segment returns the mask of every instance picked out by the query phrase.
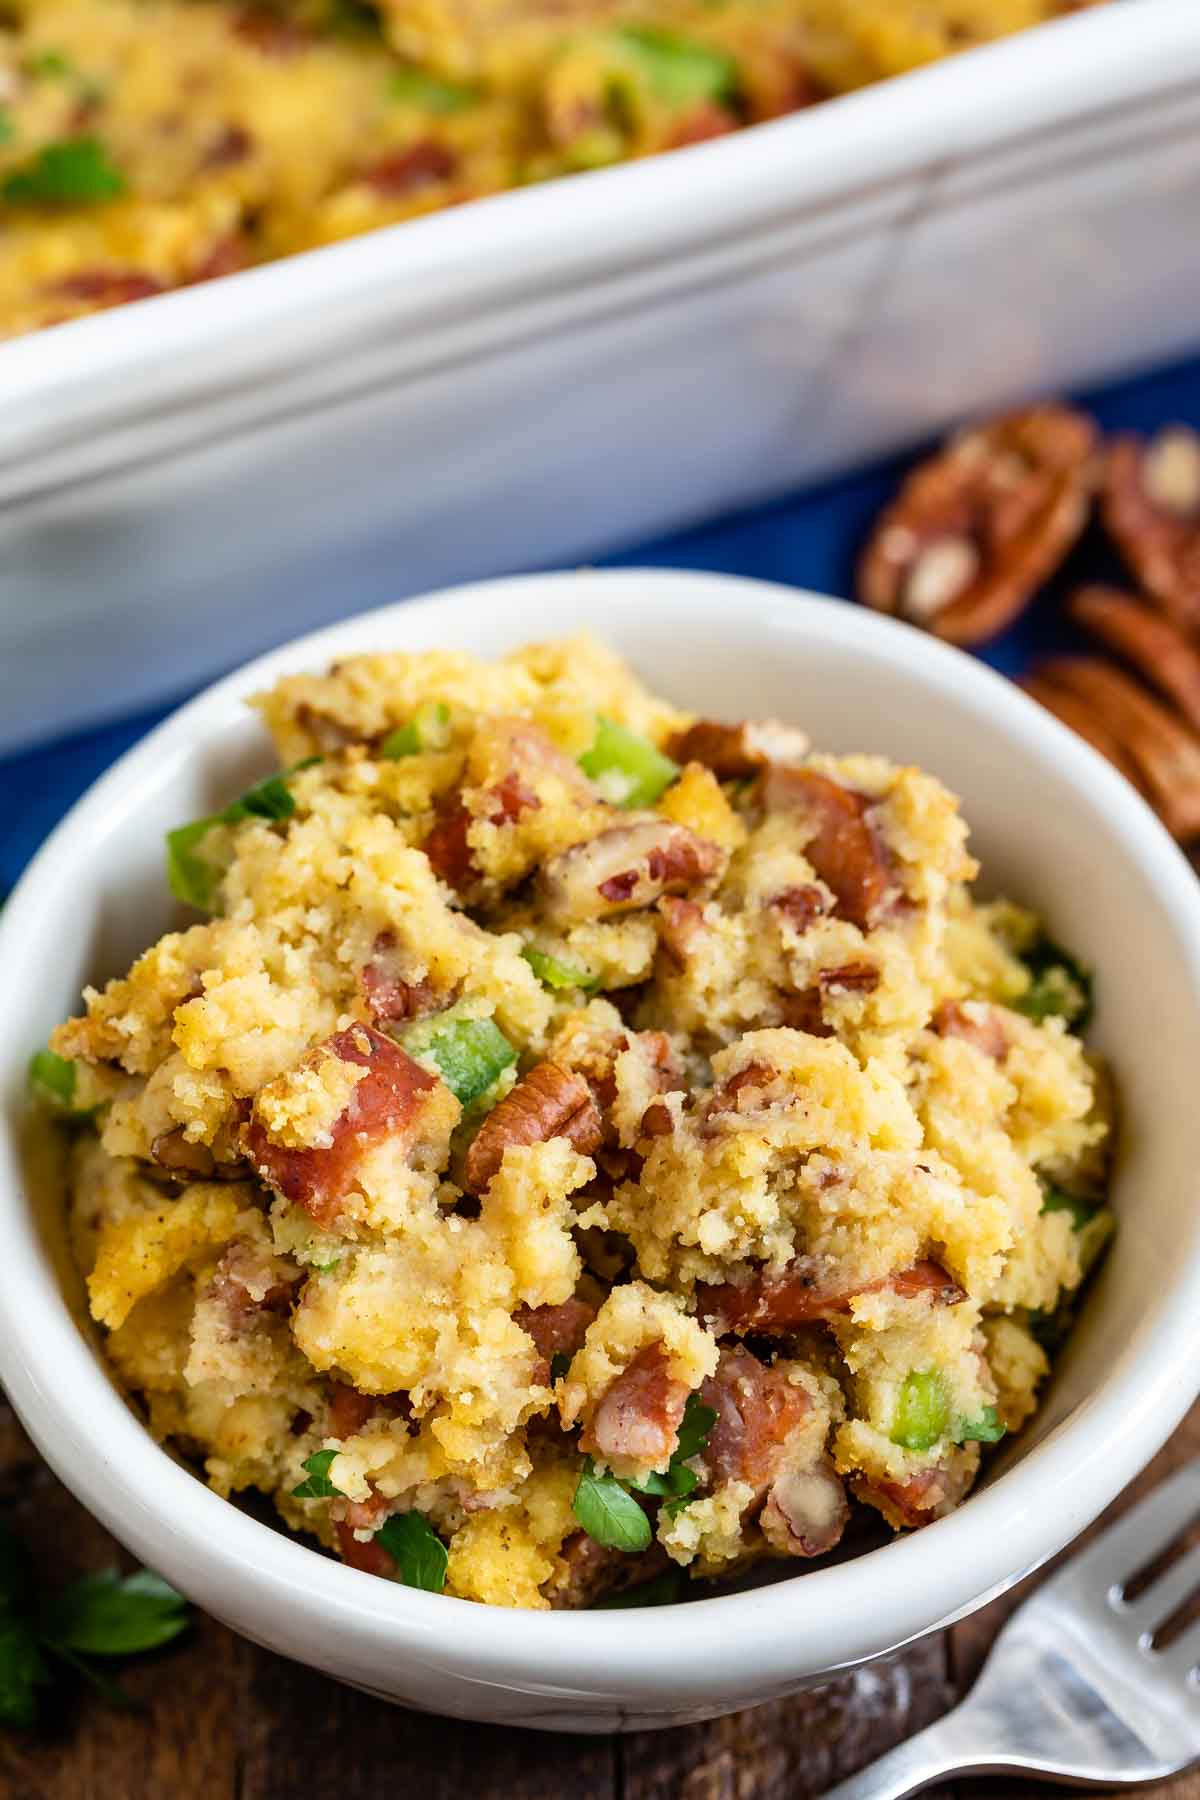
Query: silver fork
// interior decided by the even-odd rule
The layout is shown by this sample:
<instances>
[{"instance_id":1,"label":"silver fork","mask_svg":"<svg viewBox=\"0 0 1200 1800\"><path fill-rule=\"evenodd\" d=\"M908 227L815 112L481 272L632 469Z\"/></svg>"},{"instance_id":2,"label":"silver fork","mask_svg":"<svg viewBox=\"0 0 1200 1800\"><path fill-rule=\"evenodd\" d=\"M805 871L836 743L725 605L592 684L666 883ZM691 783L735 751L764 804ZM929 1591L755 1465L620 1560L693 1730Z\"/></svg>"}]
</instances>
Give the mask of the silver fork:
<instances>
[{"instance_id":1,"label":"silver fork","mask_svg":"<svg viewBox=\"0 0 1200 1800\"><path fill-rule=\"evenodd\" d=\"M1153 1635L1200 1586L1200 1545L1190 1548L1133 1600L1124 1597L1135 1576L1167 1549L1200 1514L1200 1458L1159 1486L1026 1600L1002 1630L972 1691L949 1715L827 1793L824 1800L899 1800L953 1774L1006 1773L1082 1786L1129 1787L1165 1780L1200 1758L1200 1621L1160 1651L1152 1645Z\"/></svg>"}]
</instances>

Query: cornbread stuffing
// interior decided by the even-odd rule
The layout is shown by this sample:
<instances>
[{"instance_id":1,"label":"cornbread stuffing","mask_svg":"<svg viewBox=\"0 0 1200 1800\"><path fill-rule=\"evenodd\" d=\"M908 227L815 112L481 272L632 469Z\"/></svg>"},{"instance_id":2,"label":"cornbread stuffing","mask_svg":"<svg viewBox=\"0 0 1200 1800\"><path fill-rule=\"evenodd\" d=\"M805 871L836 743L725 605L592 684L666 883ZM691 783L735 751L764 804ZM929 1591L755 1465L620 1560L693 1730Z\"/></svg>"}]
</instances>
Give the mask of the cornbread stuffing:
<instances>
[{"instance_id":1,"label":"cornbread stuffing","mask_svg":"<svg viewBox=\"0 0 1200 1800\"><path fill-rule=\"evenodd\" d=\"M809 1559L834 1550L855 1507L904 1530L936 1520L964 1499L988 1447L1028 1419L1078 1290L1106 1239L1110 1085L1077 1034L1091 1005L1088 976L1017 906L972 899L973 863L955 799L933 776L868 755L823 755L790 725L697 720L653 695L602 645L586 637L528 647L492 665L455 653L361 655L258 696L282 769L215 813L168 834L167 876L193 916L85 1002L33 1062L34 1083L69 1128L72 1240L112 1365L159 1437L197 1458L218 1493L264 1489L289 1524L369 1573L495 1605L583 1606L620 1587L733 1573L762 1558Z\"/></svg>"},{"instance_id":2,"label":"cornbread stuffing","mask_svg":"<svg viewBox=\"0 0 1200 1800\"><path fill-rule=\"evenodd\" d=\"M11 0L0 14L0 337L30 331L508 189L712 138L1051 18L1092 0L372 0Z\"/></svg>"}]
</instances>

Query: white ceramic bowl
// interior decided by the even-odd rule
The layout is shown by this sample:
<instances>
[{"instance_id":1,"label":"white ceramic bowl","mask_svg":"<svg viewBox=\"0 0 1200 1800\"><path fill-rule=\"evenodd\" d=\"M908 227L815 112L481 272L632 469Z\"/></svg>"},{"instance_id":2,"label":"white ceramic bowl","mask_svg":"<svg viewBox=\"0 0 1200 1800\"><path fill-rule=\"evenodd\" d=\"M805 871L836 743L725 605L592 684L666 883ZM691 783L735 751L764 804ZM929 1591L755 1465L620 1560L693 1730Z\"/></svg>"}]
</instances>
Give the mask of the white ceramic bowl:
<instances>
[{"instance_id":1,"label":"white ceramic bowl","mask_svg":"<svg viewBox=\"0 0 1200 1800\"><path fill-rule=\"evenodd\" d=\"M1200 1364L1200 1110L1193 1091L1200 1062L1200 900L1191 871L1136 795L1087 748L988 669L900 624L772 585L649 571L555 575L489 583L360 617L268 655L186 706L103 777L56 831L9 902L0 925L0 1061L8 1106L0 1159L0 1377L41 1452L71 1489L121 1540L209 1611L252 1638L394 1700L463 1716L557 1729L597 1730L683 1722L769 1699L902 1644L969 1611L1055 1551L1091 1520L1162 1443L1194 1396ZM806 726L823 747L878 750L931 768L962 795L987 883L1042 908L1055 933L1098 969L1097 1044L1113 1057L1124 1094L1126 1129L1116 1194L1121 1234L1035 1425L990 1482L949 1518L845 1564L689 1605L684 1626L676 1609L545 1615L490 1609L385 1583L322 1557L240 1512L156 1446L112 1386L63 1280L52 1191L21 1094L28 1054L76 1004L82 981L115 972L172 920L162 875L162 831L207 809L270 766L269 750L242 698L284 674L368 648L454 646L485 653L584 626L603 635L674 699L715 715L776 714Z\"/></svg>"}]
</instances>

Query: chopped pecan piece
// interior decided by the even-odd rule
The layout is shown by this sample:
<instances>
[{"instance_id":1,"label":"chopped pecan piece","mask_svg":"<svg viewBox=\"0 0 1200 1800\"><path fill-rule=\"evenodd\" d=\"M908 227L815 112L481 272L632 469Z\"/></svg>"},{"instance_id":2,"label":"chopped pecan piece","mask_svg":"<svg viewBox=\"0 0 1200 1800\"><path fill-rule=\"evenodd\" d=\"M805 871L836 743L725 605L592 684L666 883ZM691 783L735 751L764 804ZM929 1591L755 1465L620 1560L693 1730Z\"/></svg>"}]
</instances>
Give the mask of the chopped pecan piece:
<instances>
[{"instance_id":1,"label":"chopped pecan piece","mask_svg":"<svg viewBox=\"0 0 1200 1800\"><path fill-rule=\"evenodd\" d=\"M645 1346L602 1395L580 1440L581 1451L598 1455L609 1463L664 1469L676 1447L678 1431L690 1390L671 1373L671 1361L660 1340Z\"/></svg>"},{"instance_id":2,"label":"chopped pecan piece","mask_svg":"<svg viewBox=\"0 0 1200 1800\"><path fill-rule=\"evenodd\" d=\"M449 147L430 139L422 139L404 148L390 152L362 170L361 179L380 196L389 199L403 198L452 179L458 168L457 157Z\"/></svg>"},{"instance_id":3,"label":"chopped pecan piece","mask_svg":"<svg viewBox=\"0 0 1200 1800\"><path fill-rule=\"evenodd\" d=\"M211 1149L206 1145L188 1140L182 1126L158 1135L152 1141L150 1149L153 1161L172 1175L185 1180L212 1179L216 1171L216 1164Z\"/></svg>"},{"instance_id":4,"label":"chopped pecan piece","mask_svg":"<svg viewBox=\"0 0 1200 1800\"><path fill-rule=\"evenodd\" d=\"M905 617L953 643L976 646L995 635L1015 619L1065 557L1084 527L1096 476L1097 432L1089 418L1062 406L1043 404L962 433L908 477L895 501L882 514L862 555L858 579L860 598L875 610Z\"/></svg>"},{"instance_id":5,"label":"chopped pecan piece","mask_svg":"<svg viewBox=\"0 0 1200 1800\"><path fill-rule=\"evenodd\" d=\"M658 901L656 909L660 917L659 942L666 958L677 971L682 972L687 966L706 930L702 905L692 900L674 895L665 895Z\"/></svg>"},{"instance_id":6,"label":"chopped pecan piece","mask_svg":"<svg viewBox=\"0 0 1200 1800\"><path fill-rule=\"evenodd\" d=\"M302 1206L319 1225L329 1225L336 1217L341 1203L353 1183L358 1166L371 1147L388 1137L416 1148L425 1128L426 1103L441 1085L440 1080L370 1025L355 1025L335 1035L304 1060L310 1063L328 1054L368 1070L355 1087L348 1104L331 1126L329 1145L298 1149L276 1143L254 1111L242 1134L243 1149L261 1178L285 1198Z\"/></svg>"},{"instance_id":7,"label":"chopped pecan piece","mask_svg":"<svg viewBox=\"0 0 1200 1800\"><path fill-rule=\"evenodd\" d=\"M1088 707L1102 730L1112 736L1137 767L1149 798L1170 832L1182 840L1200 833L1200 741L1183 722L1163 707L1138 684L1099 658L1059 658L1038 667L1038 682L1071 695Z\"/></svg>"},{"instance_id":8,"label":"chopped pecan piece","mask_svg":"<svg viewBox=\"0 0 1200 1800\"><path fill-rule=\"evenodd\" d=\"M1190 725L1200 732L1200 652L1175 624L1119 590L1098 585L1078 589L1068 604L1071 616L1129 662L1177 706Z\"/></svg>"},{"instance_id":9,"label":"chopped pecan piece","mask_svg":"<svg viewBox=\"0 0 1200 1800\"><path fill-rule=\"evenodd\" d=\"M698 1310L704 1323L719 1333L774 1335L813 1321L824 1321L849 1312L853 1301L863 1295L889 1290L900 1299L926 1298L935 1306L959 1304L966 1293L939 1264L927 1258L905 1270L874 1281L847 1286L830 1277L817 1259L801 1255L779 1272L758 1272L746 1285L723 1284L697 1287Z\"/></svg>"},{"instance_id":10,"label":"chopped pecan piece","mask_svg":"<svg viewBox=\"0 0 1200 1800\"><path fill-rule=\"evenodd\" d=\"M631 1554L602 1546L584 1532L573 1533L563 1545L557 1570L542 1590L554 1610L579 1609L589 1606L605 1594L635 1587L659 1574L670 1566L668 1555L660 1544L655 1543L644 1553Z\"/></svg>"},{"instance_id":11,"label":"chopped pecan piece","mask_svg":"<svg viewBox=\"0 0 1200 1800\"><path fill-rule=\"evenodd\" d=\"M774 910L780 913L798 934L803 934L817 919L826 915L829 910L829 899L822 889L813 884L802 884L787 888L772 897L768 904Z\"/></svg>"},{"instance_id":12,"label":"chopped pecan piece","mask_svg":"<svg viewBox=\"0 0 1200 1800\"><path fill-rule=\"evenodd\" d=\"M811 1558L828 1553L839 1543L851 1513L844 1488L828 1458L822 1457L801 1468L783 1470L774 1481L758 1521L767 1543L780 1554Z\"/></svg>"},{"instance_id":13,"label":"chopped pecan piece","mask_svg":"<svg viewBox=\"0 0 1200 1800\"><path fill-rule=\"evenodd\" d=\"M209 1294L223 1305L230 1330L239 1331L257 1314L288 1314L302 1275L295 1265L255 1244L234 1241L223 1251L209 1286Z\"/></svg>"},{"instance_id":14,"label":"chopped pecan piece","mask_svg":"<svg viewBox=\"0 0 1200 1800\"><path fill-rule=\"evenodd\" d=\"M833 1028L824 1018L823 1003L825 995L855 992L864 994L873 992L879 986L880 972L875 965L862 961L819 971L813 986L781 996L780 1017L783 1024L816 1037L829 1037L835 1034Z\"/></svg>"},{"instance_id":15,"label":"chopped pecan piece","mask_svg":"<svg viewBox=\"0 0 1200 1800\"><path fill-rule=\"evenodd\" d=\"M406 979L403 971L410 966L409 959L398 947L393 933L385 931L378 934L373 945L371 960L360 970L360 985L373 1022L381 1024L415 1019L437 1011L446 1003L427 975L416 981Z\"/></svg>"},{"instance_id":16,"label":"chopped pecan piece","mask_svg":"<svg viewBox=\"0 0 1200 1800\"><path fill-rule=\"evenodd\" d=\"M973 1003L970 1013L959 1001L944 1001L937 1007L931 1022L933 1030L940 1036L962 1039L999 1064L1007 1056L1010 1046L1003 1019L998 1009L982 1003Z\"/></svg>"},{"instance_id":17,"label":"chopped pecan piece","mask_svg":"<svg viewBox=\"0 0 1200 1800\"><path fill-rule=\"evenodd\" d=\"M567 849L550 860L542 873L541 886L547 917L552 921L581 920L648 907L665 894L682 894L721 873L727 857L717 845L682 826L663 819L645 818L614 826L590 840Z\"/></svg>"},{"instance_id":18,"label":"chopped pecan piece","mask_svg":"<svg viewBox=\"0 0 1200 1800\"><path fill-rule=\"evenodd\" d=\"M707 767L720 779L735 779L753 776L770 763L794 763L802 761L811 745L803 732L773 720L732 724L702 720L673 736L667 746L667 754L680 763L697 762Z\"/></svg>"},{"instance_id":19,"label":"chopped pecan piece","mask_svg":"<svg viewBox=\"0 0 1200 1800\"><path fill-rule=\"evenodd\" d=\"M764 1063L752 1062L738 1070L714 1090L705 1109L706 1120L728 1113L745 1113L757 1110L766 1102L767 1092L778 1079L778 1071L772 1066Z\"/></svg>"},{"instance_id":20,"label":"chopped pecan piece","mask_svg":"<svg viewBox=\"0 0 1200 1800\"><path fill-rule=\"evenodd\" d=\"M240 39L266 57L279 60L287 60L309 47L313 40L311 32L297 21L268 5L250 4L237 11L232 17L232 32Z\"/></svg>"},{"instance_id":21,"label":"chopped pecan piece","mask_svg":"<svg viewBox=\"0 0 1200 1800\"><path fill-rule=\"evenodd\" d=\"M551 1360L556 1355L573 1356L582 1344L586 1332L596 1315L596 1307L577 1297L557 1305L545 1305L535 1308L521 1305L513 1315L514 1320L533 1340L542 1364L535 1377L540 1386L549 1382Z\"/></svg>"},{"instance_id":22,"label":"chopped pecan piece","mask_svg":"<svg viewBox=\"0 0 1200 1800\"><path fill-rule=\"evenodd\" d=\"M873 801L814 770L773 766L760 778L759 795L766 812L794 812L814 828L804 850L815 871L834 896L838 914L865 930L879 921L899 897L900 890L893 865L871 815Z\"/></svg>"},{"instance_id":23,"label":"chopped pecan piece","mask_svg":"<svg viewBox=\"0 0 1200 1800\"><path fill-rule=\"evenodd\" d=\"M641 1119L641 1130L644 1135L650 1137L671 1136L674 1131L674 1119L668 1106L663 1101L655 1101L647 1108Z\"/></svg>"},{"instance_id":24,"label":"chopped pecan piece","mask_svg":"<svg viewBox=\"0 0 1200 1800\"><path fill-rule=\"evenodd\" d=\"M1105 526L1140 585L1175 623L1189 632L1200 626L1200 436L1185 427L1175 426L1161 432L1145 446L1134 436L1121 437L1111 446L1106 465L1102 515Z\"/></svg>"},{"instance_id":25,"label":"chopped pecan piece","mask_svg":"<svg viewBox=\"0 0 1200 1800\"><path fill-rule=\"evenodd\" d=\"M582 1154L588 1155L602 1143L603 1130L599 1107L586 1081L578 1073L544 1061L528 1073L488 1114L468 1150L465 1165L465 1184L472 1193L482 1193L500 1168L506 1149L514 1145L533 1145L563 1135Z\"/></svg>"}]
</instances>

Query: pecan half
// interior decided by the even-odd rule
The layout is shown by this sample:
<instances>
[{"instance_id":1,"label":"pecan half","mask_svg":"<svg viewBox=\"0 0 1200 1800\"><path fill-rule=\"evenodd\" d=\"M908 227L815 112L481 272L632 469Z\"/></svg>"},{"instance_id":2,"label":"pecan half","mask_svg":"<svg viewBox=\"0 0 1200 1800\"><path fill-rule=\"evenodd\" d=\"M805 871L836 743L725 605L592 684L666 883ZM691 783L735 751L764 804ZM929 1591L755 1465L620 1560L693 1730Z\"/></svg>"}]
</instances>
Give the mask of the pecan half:
<instances>
[{"instance_id":1,"label":"pecan half","mask_svg":"<svg viewBox=\"0 0 1200 1800\"><path fill-rule=\"evenodd\" d=\"M658 901L656 909L660 918L659 944L667 961L680 973L685 969L706 931L703 909L699 903L681 896L665 895Z\"/></svg>"},{"instance_id":2,"label":"pecan half","mask_svg":"<svg viewBox=\"0 0 1200 1800\"><path fill-rule=\"evenodd\" d=\"M698 1309L703 1322L718 1333L774 1335L813 1321L824 1321L849 1312L853 1301L863 1295L889 1290L900 1299L927 1298L933 1306L956 1305L966 1297L965 1292L941 1265L928 1258L890 1276L850 1286L827 1274L818 1259L801 1255L779 1272L758 1272L746 1285L723 1284L697 1287Z\"/></svg>"},{"instance_id":3,"label":"pecan half","mask_svg":"<svg viewBox=\"0 0 1200 1800\"><path fill-rule=\"evenodd\" d=\"M1173 426L1155 436L1147 445L1133 435L1120 438L1111 446L1106 463L1102 509L1103 523L1132 572L1151 598L1180 626L1190 631L1200 626L1200 436L1186 427Z\"/></svg>"},{"instance_id":4,"label":"pecan half","mask_svg":"<svg viewBox=\"0 0 1200 1800\"><path fill-rule=\"evenodd\" d=\"M1099 658L1059 658L1038 667L1038 681L1067 692L1088 706L1102 731L1111 735L1137 767L1149 798L1171 834L1184 840L1200 832L1200 738L1131 679Z\"/></svg>"},{"instance_id":5,"label":"pecan half","mask_svg":"<svg viewBox=\"0 0 1200 1800\"><path fill-rule=\"evenodd\" d=\"M774 720L728 724L710 720L701 720L670 738L666 752L679 763L697 762L708 768L721 779L734 779L753 776L770 763L798 763L808 752L811 742L803 732Z\"/></svg>"},{"instance_id":6,"label":"pecan half","mask_svg":"<svg viewBox=\"0 0 1200 1800\"><path fill-rule=\"evenodd\" d=\"M671 1361L661 1340L645 1346L613 1381L598 1401L591 1419L580 1438L580 1450L601 1456L608 1463L664 1468L676 1448L678 1429L691 1390L671 1373Z\"/></svg>"},{"instance_id":7,"label":"pecan half","mask_svg":"<svg viewBox=\"0 0 1200 1800\"><path fill-rule=\"evenodd\" d=\"M726 854L715 844L681 825L663 819L646 818L618 825L551 858L542 872L540 883L547 918L553 922L580 920L645 908L665 894L682 894L714 877L725 868Z\"/></svg>"},{"instance_id":8,"label":"pecan half","mask_svg":"<svg viewBox=\"0 0 1200 1800\"><path fill-rule=\"evenodd\" d=\"M997 1009L982 1003L974 1003L971 1013L958 1001L944 1001L937 1007L930 1026L941 1037L952 1037L965 1041L997 1063L1004 1061L1010 1047L1002 1016Z\"/></svg>"},{"instance_id":9,"label":"pecan half","mask_svg":"<svg viewBox=\"0 0 1200 1800\"><path fill-rule=\"evenodd\" d=\"M952 643L975 646L994 636L1015 619L1065 557L1084 527L1096 476L1097 428L1083 414L1049 403L1018 412L960 434L908 477L895 501L882 514L864 550L857 575L860 598L875 610L907 618Z\"/></svg>"},{"instance_id":10,"label":"pecan half","mask_svg":"<svg viewBox=\"0 0 1200 1800\"><path fill-rule=\"evenodd\" d=\"M822 1456L806 1466L783 1470L772 1485L759 1519L759 1526L767 1542L779 1554L809 1558L829 1553L840 1541L851 1513L845 1490L829 1459Z\"/></svg>"},{"instance_id":11,"label":"pecan half","mask_svg":"<svg viewBox=\"0 0 1200 1800\"><path fill-rule=\"evenodd\" d=\"M836 912L864 930L877 923L898 898L900 891L893 865L872 816L872 799L814 770L773 766L759 779L759 801L767 812L792 811L814 829L803 849L817 874L834 895Z\"/></svg>"},{"instance_id":12,"label":"pecan half","mask_svg":"<svg viewBox=\"0 0 1200 1800\"><path fill-rule=\"evenodd\" d=\"M581 1154L589 1154L602 1143L603 1127L598 1105L586 1081L578 1073L544 1061L524 1076L488 1114L468 1149L465 1165L465 1184L472 1193L483 1193L501 1165L505 1151L509 1146L541 1143L558 1136L566 1137Z\"/></svg>"},{"instance_id":13,"label":"pecan half","mask_svg":"<svg viewBox=\"0 0 1200 1800\"><path fill-rule=\"evenodd\" d=\"M829 901L822 889L813 884L802 884L785 889L770 898L768 906L779 913L798 934L803 935L816 920L826 915L829 910Z\"/></svg>"},{"instance_id":14,"label":"pecan half","mask_svg":"<svg viewBox=\"0 0 1200 1800\"><path fill-rule=\"evenodd\" d=\"M425 1130L425 1108L431 1096L441 1087L440 1080L370 1025L356 1025L336 1034L304 1060L308 1063L328 1054L368 1070L353 1090L349 1103L332 1124L328 1145L299 1149L276 1143L255 1113L242 1129L242 1147L261 1178L280 1195L302 1206L319 1225L331 1224L365 1154L385 1137L414 1148Z\"/></svg>"},{"instance_id":15,"label":"pecan half","mask_svg":"<svg viewBox=\"0 0 1200 1800\"><path fill-rule=\"evenodd\" d=\"M1187 722L1200 732L1200 652L1175 624L1118 589L1096 585L1077 590L1067 606L1072 618L1121 655L1178 707Z\"/></svg>"}]
</instances>

